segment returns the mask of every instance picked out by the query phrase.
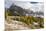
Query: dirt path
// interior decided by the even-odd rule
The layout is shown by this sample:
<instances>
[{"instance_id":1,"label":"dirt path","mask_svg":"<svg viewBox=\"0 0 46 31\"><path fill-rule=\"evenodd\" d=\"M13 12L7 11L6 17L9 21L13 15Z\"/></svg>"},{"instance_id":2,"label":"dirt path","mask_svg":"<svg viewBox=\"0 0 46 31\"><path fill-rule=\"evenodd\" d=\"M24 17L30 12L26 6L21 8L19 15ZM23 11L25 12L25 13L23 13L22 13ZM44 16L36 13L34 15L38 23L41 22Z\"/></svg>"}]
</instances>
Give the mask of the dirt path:
<instances>
[{"instance_id":1,"label":"dirt path","mask_svg":"<svg viewBox=\"0 0 46 31\"><path fill-rule=\"evenodd\" d=\"M5 27L6 29L4 30L9 31L14 30L18 30L22 29L23 30L30 29L27 25L21 22L17 21L12 21L12 23L8 24L9 23L5 22Z\"/></svg>"}]
</instances>

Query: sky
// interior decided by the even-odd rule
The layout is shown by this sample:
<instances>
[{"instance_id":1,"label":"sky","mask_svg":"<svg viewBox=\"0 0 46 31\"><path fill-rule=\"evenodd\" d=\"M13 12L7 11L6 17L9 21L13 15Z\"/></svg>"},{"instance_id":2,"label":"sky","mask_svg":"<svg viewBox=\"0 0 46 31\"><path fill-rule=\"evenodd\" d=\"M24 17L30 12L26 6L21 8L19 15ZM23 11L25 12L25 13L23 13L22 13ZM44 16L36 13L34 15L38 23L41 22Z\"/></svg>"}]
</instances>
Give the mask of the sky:
<instances>
[{"instance_id":1,"label":"sky","mask_svg":"<svg viewBox=\"0 0 46 31\"><path fill-rule=\"evenodd\" d=\"M25 7L29 8L30 6L30 3L29 2L42 2L44 1L42 0L5 0L5 7L9 8L12 4L12 3L16 3L16 1L25 1L25 2L24 4L23 2L23 6L25 4L24 8ZM28 1L29 1L27 4L26 2ZM19 2L18 4L20 4ZM28 4L29 6L27 6ZM21 5L22 5L22 4L21 4Z\"/></svg>"},{"instance_id":2,"label":"sky","mask_svg":"<svg viewBox=\"0 0 46 31\"><path fill-rule=\"evenodd\" d=\"M27 9L31 7L31 4L28 2L26 2L16 1L15 4L16 5L21 7Z\"/></svg>"},{"instance_id":3,"label":"sky","mask_svg":"<svg viewBox=\"0 0 46 31\"><path fill-rule=\"evenodd\" d=\"M43 0L34 0L28 1L24 1L12 0L5 0L5 7L8 8L14 3L16 5L22 8L32 10L35 12L36 11L41 11L39 10L44 11L43 8L44 10L44 6L42 5L43 3L32 4L29 2L43 2Z\"/></svg>"}]
</instances>

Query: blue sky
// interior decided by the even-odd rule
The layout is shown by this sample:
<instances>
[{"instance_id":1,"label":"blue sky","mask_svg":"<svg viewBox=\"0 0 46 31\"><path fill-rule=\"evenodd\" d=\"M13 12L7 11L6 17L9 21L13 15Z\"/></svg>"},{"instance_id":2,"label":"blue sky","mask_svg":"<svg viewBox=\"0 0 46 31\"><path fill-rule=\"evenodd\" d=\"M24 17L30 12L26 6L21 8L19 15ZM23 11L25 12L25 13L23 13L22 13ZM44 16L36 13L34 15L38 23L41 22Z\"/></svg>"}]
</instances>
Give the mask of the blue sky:
<instances>
[{"instance_id":1,"label":"blue sky","mask_svg":"<svg viewBox=\"0 0 46 31\"><path fill-rule=\"evenodd\" d=\"M29 8L30 7L30 3L28 2L43 2L43 0L29 0L31 1L27 0L5 0L5 7L9 8L10 7L12 3L16 3L15 4L20 6L24 8ZM20 3L22 2L20 1L26 1L24 2ZM24 7L22 6L25 5ZM18 3L18 1L19 1L19 2ZM20 4L22 5L19 5Z\"/></svg>"}]
</instances>

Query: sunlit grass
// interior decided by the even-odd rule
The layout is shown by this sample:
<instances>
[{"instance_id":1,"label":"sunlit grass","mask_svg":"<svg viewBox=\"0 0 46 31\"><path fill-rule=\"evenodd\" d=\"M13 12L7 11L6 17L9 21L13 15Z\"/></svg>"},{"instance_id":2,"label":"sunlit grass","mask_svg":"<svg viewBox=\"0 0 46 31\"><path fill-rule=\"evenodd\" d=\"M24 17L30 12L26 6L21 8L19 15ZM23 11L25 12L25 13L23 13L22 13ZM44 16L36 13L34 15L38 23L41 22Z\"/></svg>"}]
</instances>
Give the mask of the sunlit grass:
<instances>
[{"instance_id":1,"label":"sunlit grass","mask_svg":"<svg viewBox=\"0 0 46 31\"><path fill-rule=\"evenodd\" d=\"M10 18L10 16L8 20L9 24L12 20L17 21L19 21L24 23L28 25L30 27L35 28L35 25L34 27L33 22L39 23L38 27L39 26L41 28L45 27L44 26L44 18L39 18L41 17L37 18L39 17L27 16L11 16L11 20L9 20ZM6 19L9 15L8 14L10 13L6 12L5 17Z\"/></svg>"},{"instance_id":2,"label":"sunlit grass","mask_svg":"<svg viewBox=\"0 0 46 31\"><path fill-rule=\"evenodd\" d=\"M44 25L44 19L42 18L32 17L34 16L9 16L8 21L8 22L13 21L19 21L24 23L31 27L31 25L33 29L34 27L33 22L39 23L38 27L39 26L41 28L45 27L44 26L43 23ZM10 18L11 17L11 20L9 20Z\"/></svg>"}]
</instances>

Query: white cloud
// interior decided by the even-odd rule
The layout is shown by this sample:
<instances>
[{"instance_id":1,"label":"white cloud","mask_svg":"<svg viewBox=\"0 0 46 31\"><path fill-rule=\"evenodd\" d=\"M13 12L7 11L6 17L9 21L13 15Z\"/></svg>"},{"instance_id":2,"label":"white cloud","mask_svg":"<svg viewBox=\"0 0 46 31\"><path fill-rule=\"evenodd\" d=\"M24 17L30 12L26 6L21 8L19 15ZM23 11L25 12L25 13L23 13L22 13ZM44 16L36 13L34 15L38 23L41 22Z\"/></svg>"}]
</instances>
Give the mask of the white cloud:
<instances>
[{"instance_id":1,"label":"white cloud","mask_svg":"<svg viewBox=\"0 0 46 31\"><path fill-rule=\"evenodd\" d=\"M17 2L16 0L15 5L16 5L21 7L27 9L31 7L31 4L28 2L19 2L21 1Z\"/></svg>"},{"instance_id":2,"label":"white cloud","mask_svg":"<svg viewBox=\"0 0 46 31\"><path fill-rule=\"evenodd\" d=\"M39 2L43 2L45 0L12 0L13 2L16 1L30 1Z\"/></svg>"},{"instance_id":3,"label":"white cloud","mask_svg":"<svg viewBox=\"0 0 46 31\"><path fill-rule=\"evenodd\" d=\"M43 2L43 0L5 0L6 2L5 7L8 7L9 8L12 3L15 3L17 4L16 5L21 3L17 3L16 2L20 1L21 2L25 1L26 2L30 2L28 1L32 2L30 1L39 2ZM22 4L21 5L22 6L24 4L26 5L23 7L28 7L29 8L30 7L30 3L24 3ZM20 6L20 5L19 5L19 6Z\"/></svg>"}]
</instances>

